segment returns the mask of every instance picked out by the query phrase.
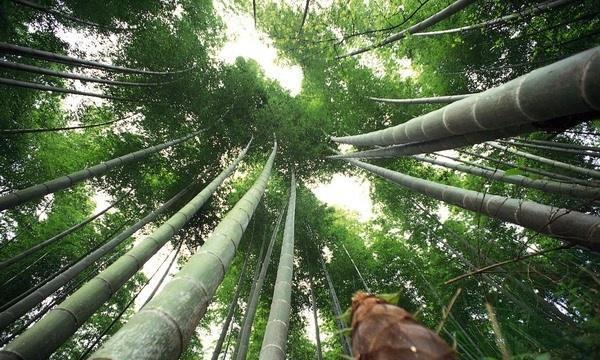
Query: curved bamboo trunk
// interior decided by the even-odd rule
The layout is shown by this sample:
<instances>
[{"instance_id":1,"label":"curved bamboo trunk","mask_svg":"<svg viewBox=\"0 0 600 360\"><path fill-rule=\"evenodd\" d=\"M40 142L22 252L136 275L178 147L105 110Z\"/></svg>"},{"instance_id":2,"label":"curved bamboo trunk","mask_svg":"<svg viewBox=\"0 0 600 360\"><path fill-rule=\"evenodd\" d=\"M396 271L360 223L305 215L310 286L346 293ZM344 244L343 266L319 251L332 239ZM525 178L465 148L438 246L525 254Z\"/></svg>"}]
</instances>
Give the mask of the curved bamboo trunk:
<instances>
[{"instance_id":1,"label":"curved bamboo trunk","mask_svg":"<svg viewBox=\"0 0 600 360\"><path fill-rule=\"evenodd\" d=\"M10 129L0 129L0 136L13 135L23 134L28 133L51 132L55 132L62 131L80 129L91 128L109 125L122 120L124 120L127 118L122 118L114 120L100 123L85 125L66 127L44 128L32 128Z\"/></svg>"},{"instance_id":2,"label":"curved bamboo trunk","mask_svg":"<svg viewBox=\"0 0 600 360\"><path fill-rule=\"evenodd\" d=\"M286 204L284 203L280 211L267 248L267 251L260 267L259 274L251 290L247 303L248 304L244 316L232 358L236 360L246 360L250 335L252 326L260 298L262 289L271 260L272 251L282 222Z\"/></svg>"},{"instance_id":3,"label":"curved bamboo trunk","mask_svg":"<svg viewBox=\"0 0 600 360\"><path fill-rule=\"evenodd\" d=\"M515 140L521 142L549 146L555 148L573 149L582 150L587 150L600 153L600 147L592 146L578 145L580 144L565 143L553 141L538 140L532 139L516 138L510 140ZM569 131L564 131L567 132Z\"/></svg>"},{"instance_id":4,"label":"curved bamboo trunk","mask_svg":"<svg viewBox=\"0 0 600 360\"><path fill-rule=\"evenodd\" d=\"M537 189L549 193L553 193L591 200L594 199L600 199L600 188L578 185L549 180L543 180L531 179L527 177L519 175L506 175L503 170L490 170L454 163L440 159L434 159L423 156L415 155L414 158L420 161L429 163L460 171L466 173L516 185ZM454 160L451 156L449 158Z\"/></svg>"},{"instance_id":5,"label":"curved bamboo trunk","mask_svg":"<svg viewBox=\"0 0 600 360\"><path fill-rule=\"evenodd\" d=\"M366 282L362 275L353 259L350 255L350 254L343 243L342 246L344 250L351 262L361 281L363 285L365 291L366 291L369 293L371 293L371 291L366 283Z\"/></svg>"},{"instance_id":6,"label":"curved bamboo trunk","mask_svg":"<svg viewBox=\"0 0 600 360\"><path fill-rule=\"evenodd\" d=\"M501 129L532 123L538 123L554 119L573 117L583 120L596 118L600 113L600 49L599 46L538 69L504 84L458 101L437 110L412 119L402 124L381 130L360 135L332 138L333 141L359 146L388 145L430 141L477 132Z\"/></svg>"},{"instance_id":7,"label":"curved bamboo trunk","mask_svg":"<svg viewBox=\"0 0 600 360\"><path fill-rule=\"evenodd\" d=\"M115 167L139 161L161 150L183 142L199 134L205 130L199 130L181 138L133 152L73 173L20 190L16 191L0 196L0 211L7 209L26 202L60 190L68 188L84 180L94 177L102 176Z\"/></svg>"},{"instance_id":8,"label":"curved bamboo trunk","mask_svg":"<svg viewBox=\"0 0 600 360\"><path fill-rule=\"evenodd\" d=\"M171 239L173 235L185 225L204 204L222 183L235 169L244 156L250 144L249 143L234 162L222 172L198 194L150 235L145 238L94 278L79 289L35 324L0 351L0 357L8 358L17 357L23 360L46 358L74 333L88 318L124 284L164 245ZM151 301L143 309L151 308ZM139 358L135 356L127 358ZM156 325L154 329L160 326Z\"/></svg>"},{"instance_id":9,"label":"curved bamboo trunk","mask_svg":"<svg viewBox=\"0 0 600 360\"><path fill-rule=\"evenodd\" d=\"M91 77L83 75L52 70L27 64L23 64L0 60L0 67L3 68L31 73L46 75L63 78L78 80L85 82L91 82L109 85L124 86L138 86L142 87L147 86L156 86L171 82L174 80L163 82L134 82L111 80Z\"/></svg>"},{"instance_id":10,"label":"curved bamboo trunk","mask_svg":"<svg viewBox=\"0 0 600 360\"><path fill-rule=\"evenodd\" d=\"M20 261L21 260L38 251L73 233L87 224L102 216L108 211L125 199L131 192L131 189L108 206L97 213L66 229L48 239L41 242L8 259L0 261L0 270Z\"/></svg>"},{"instance_id":11,"label":"curved bamboo trunk","mask_svg":"<svg viewBox=\"0 0 600 360\"><path fill-rule=\"evenodd\" d=\"M558 238L569 243L578 245L596 251L600 250L600 217L590 215L571 210L549 206L530 201L489 194L484 194L479 192L441 184L431 181L418 178L352 159L347 159L349 163L373 173L385 179L414 191L431 197L435 199L495 218L522 226L526 228Z\"/></svg>"},{"instance_id":12,"label":"curved bamboo trunk","mask_svg":"<svg viewBox=\"0 0 600 360\"><path fill-rule=\"evenodd\" d=\"M242 267L236 286L234 294L229 305L227 314L223 323L221 332L212 355L212 360L218 360L218 358L221 353L222 347L226 337L232 320L236 310L239 297L241 289L241 285L245 274L249 258L249 253L246 253ZM248 251L250 247L248 245L247 250ZM261 254L263 249L261 248ZM263 243L264 246L264 240Z\"/></svg>"},{"instance_id":13,"label":"curved bamboo trunk","mask_svg":"<svg viewBox=\"0 0 600 360\"><path fill-rule=\"evenodd\" d=\"M367 47L352 51L344 55L336 57L336 59L340 59L360 54L384 46L407 37L408 35L416 33L428 28L458 12L474 2L476 0L458 0L456 1L432 16L398 33L388 37L380 42Z\"/></svg>"},{"instance_id":14,"label":"curved bamboo trunk","mask_svg":"<svg viewBox=\"0 0 600 360\"><path fill-rule=\"evenodd\" d=\"M126 29L111 29L105 26L69 15L59 11L48 8L30 1L24 0L10 0L17 4L21 5L43 12L50 14L56 17L64 18L70 21L86 25L109 30L119 31L123 31Z\"/></svg>"},{"instance_id":15,"label":"curved bamboo trunk","mask_svg":"<svg viewBox=\"0 0 600 360\"><path fill-rule=\"evenodd\" d=\"M482 28L488 28L496 25L505 23L518 18L530 15L534 15L546 10L566 4L574 0L557 0L555 1L551 1L537 5L529 9L519 12L518 12L495 19L472 25L456 28L444 30L428 32L422 32L413 34L413 36L432 36L446 34L459 33Z\"/></svg>"},{"instance_id":16,"label":"curved bamboo trunk","mask_svg":"<svg viewBox=\"0 0 600 360\"><path fill-rule=\"evenodd\" d=\"M331 156L328 158L389 158L419 154L459 148L460 147L481 143L486 141L518 135L540 130L531 124L524 124L524 125L495 130L485 131L453 136L435 140L382 147L373 149Z\"/></svg>"},{"instance_id":17,"label":"curved bamboo trunk","mask_svg":"<svg viewBox=\"0 0 600 360\"><path fill-rule=\"evenodd\" d=\"M505 145L512 145L518 147L535 148L533 149L548 150L558 152L573 154L588 156L596 157L600 157L600 152L591 152L587 150L569 148L560 146L544 145L532 144L515 140L508 141L504 140L496 140L496 141Z\"/></svg>"},{"instance_id":18,"label":"curved bamboo trunk","mask_svg":"<svg viewBox=\"0 0 600 360\"><path fill-rule=\"evenodd\" d=\"M332 302L332 308L333 314L335 318L335 322L338 328L340 341L344 355L352 357L352 350L350 341L347 336L343 332L345 327L340 318L343 313L331 278L328 272L325 264L320 253L319 252L318 260L319 260L328 285L328 288Z\"/></svg>"},{"instance_id":19,"label":"curved bamboo trunk","mask_svg":"<svg viewBox=\"0 0 600 360\"><path fill-rule=\"evenodd\" d=\"M462 94L460 95L441 96L431 97L416 98L406 99L384 98L372 97L367 97L370 99L377 102L396 104L428 104L451 103L466 98L475 94Z\"/></svg>"},{"instance_id":20,"label":"curved bamboo trunk","mask_svg":"<svg viewBox=\"0 0 600 360\"><path fill-rule=\"evenodd\" d=\"M92 61L54 53L2 42L0 42L0 53L6 53L42 59L48 61L63 63L79 66L85 66L110 71L114 71L126 73L144 74L151 75L168 75L181 73L189 71L194 68L172 71L153 71L130 68Z\"/></svg>"},{"instance_id":21,"label":"curved bamboo trunk","mask_svg":"<svg viewBox=\"0 0 600 360\"><path fill-rule=\"evenodd\" d=\"M155 270L151 275L132 297L123 308L102 331L98 336L96 336L93 342L87 346L85 352L79 356L79 360L86 359L89 354L110 330L122 317L125 313L134 303L144 289L149 285L152 280L158 273L160 269L166 262L169 256L167 256L155 269ZM178 256L179 252L180 252L183 241L181 241L176 250L170 253L174 252L173 256L167 267L157 285L156 285L146 301L146 303L152 298L164 280Z\"/></svg>"},{"instance_id":22,"label":"curved bamboo trunk","mask_svg":"<svg viewBox=\"0 0 600 360\"><path fill-rule=\"evenodd\" d=\"M0 78L0 84L8 86L15 87L45 91L53 92L86 96L94 97L118 101L135 101L130 99L111 96L112 95L106 95L99 93L90 92L64 88L53 86L36 83L4 78Z\"/></svg>"},{"instance_id":23,"label":"curved bamboo trunk","mask_svg":"<svg viewBox=\"0 0 600 360\"><path fill-rule=\"evenodd\" d=\"M486 156L480 155L469 151L459 150L457 152L468 155L482 159L511 168L515 168L524 171L528 173L535 174L545 177L550 180L566 183L571 183L586 186L594 185L594 184L584 180L571 177L547 171L540 169L523 166L515 163L507 162L496 159ZM464 162L462 159L459 161ZM493 167L492 170L496 170Z\"/></svg>"},{"instance_id":24,"label":"curved bamboo trunk","mask_svg":"<svg viewBox=\"0 0 600 360\"><path fill-rule=\"evenodd\" d=\"M306 0L302 18L298 33L298 37L299 36L302 34L304 25L306 21L308 14L309 10L310 0Z\"/></svg>"},{"instance_id":25,"label":"curved bamboo trunk","mask_svg":"<svg viewBox=\"0 0 600 360\"><path fill-rule=\"evenodd\" d=\"M124 231L113 237L102 245L77 261L63 271L56 274L36 290L15 303L0 313L0 329L3 329L36 306L53 293L68 283L99 259L110 252L147 224L155 220L162 215L185 196L189 193L192 187L192 183L179 192L156 210L148 214Z\"/></svg>"},{"instance_id":26,"label":"curved bamboo trunk","mask_svg":"<svg viewBox=\"0 0 600 360\"><path fill-rule=\"evenodd\" d=\"M264 360L278 359L282 360L286 358L286 347L289 328L289 320L291 308L291 303L294 259L294 231L296 196L296 183L294 173L292 172L288 207L283 235L283 239L277 273L268 320L264 335L261 349L259 359Z\"/></svg>"},{"instance_id":27,"label":"curved bamboo trunk","mask_svg":"<svg viewBox=\"0 0 600 360\"><path fill-rule=\"evenodd\" d=\"M487 145L499 150L506 151L513 154L524 157L528 159L532 160L576 173L593 178L597 178L600 179L600 171L589 169L584 168L566 163L540 156L517 150L512 149L506 146L504 147L494 143L487 143Z\"/></svg>"},{"instance_id":28,"label":"curved bamboo trunk","mask_svg":"<svg viewBox=\"0 0 600 360\"><path fill-rule=\"evenodd\" d=\"M89 359L132 359L149 358L176 359L182 354L198 323L205 313L214 293L221 282L234 256L244 231L266 188L273 165L277 147L276 144L261 174L254 184L220 222L202 247L173 278L158 295L136 314L96 352Z\"/></svg>"},{"instance_id":29,"label":"curved bamboo trunk","mask_svg":"<svg viewBox=\"0 0 600 360\"><path fill-rule=\"evenodd\" d=\"M318 320L317 305L315 295L314 285L313 283L312 276L309 276L310 298L314 322L315 322L316 352L316 356L317 360L323 360L322 350L321 345L319 325Z\"/></svg>"}]
</instances>

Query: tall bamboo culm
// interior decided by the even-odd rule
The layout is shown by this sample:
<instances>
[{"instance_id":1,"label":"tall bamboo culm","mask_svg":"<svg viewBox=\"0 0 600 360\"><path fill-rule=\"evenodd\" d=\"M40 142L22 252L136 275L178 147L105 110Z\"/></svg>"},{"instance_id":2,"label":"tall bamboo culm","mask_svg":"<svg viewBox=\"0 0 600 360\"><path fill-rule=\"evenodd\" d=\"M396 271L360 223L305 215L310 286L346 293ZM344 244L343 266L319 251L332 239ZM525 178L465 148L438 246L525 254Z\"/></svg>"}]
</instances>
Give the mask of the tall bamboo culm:
<instances>
[{"instance_id":1,"label":"tall bamboo culm","mask_svg":"<svg viewBox=\"0 0 600 360\"><path fill-rule=\"evenodd\" d=\"M37 359L45 359L65 341L107 300L128 280L161 248L171 239L173 235L185 225L203 205L229 175L233 172L248 150L250 142L233 163L222 172L197 195L149 236L143 240L94 278L83 286L50 312L42 319L5 347L0 353L0 360L17 358L22 360ZM132 359L139 357L133 356L124 358ZM148 303L144 308L148 308L152 303Z\"/></svg>"},{"instance_id":2,"label":"tall bamboo culm","mask_svg":"<svg viewBox=\"0 0 600 360\"><path fill-rule=\"evenodd\" d=\"M509 222L558 238L567 242L582 246L596 251L600 250L600 217L590 215L562 208L557 208L530 201L482 193L442 184L410 176L356 160L348 159L349 163L378 175L385 179L414 191L462 208L484 214L494 218Z\"/></svg>"},{"instance_id":3,"label":"tall bamboo culm","mask_svg":"<svg viewBox=\"0 0 600 360\"><path fill-rule=\"evenodd\" d=\"M290 317L293 274L294 248L294 241L296 193L296 183L294 173L292 172L290 189L290 193L284 229L283 238L276 280L274 288L269 316L261 348L259 359L264 360L286 359L286 347L289 328L289 317Z\"/></svg>"},{"instance_id":4,"label":"tall bamboo culm","mask_svg":"<svg viewBox=\"0 0 600 360\"><path fill-rule=\"evenodd\" d=\"M173 278L158 295L136 314L96 352L89 359L145 359L149 358L178 359L183 352L198 323L205 313L209 303L233 260L240 240L266 188L272 169L277 147L276 144L262 172L253 185L218 225L202 247Z\"/></svg>"},{"instance_id":5,"label":"tall bamboo culm","mask_svg":"<svg viewBox=\"0 0 600 360\"><path fill-rule=\"evenodd\" d=\"M271 260L272 251L279 232L286 206L285 201L284 204L281 208L268 245L267 251L261 264L259 273L247 301L246 311L244 315L241 328L237 338L234 353L231 359L240 360L246 360L251 330L258 305L262 289Z\"/></svg>"},{"instance_id":6,"label":"tall bamboo culm","mask_svg":"<svg viewBox=\"0 0 600 360\"><path fill-rule=\"evenodd\" d=\"M102 176L115 167L139 161L163 149L176 145L194 137L205 130L199 130L181 138L150 147L127 154L85 169L71 173L67 175L20 190L9 193L0 197L0 211L7 209L54 192L68 188L75 184L90 178Z\"/></svg>"},{"instance_id":7,"label":"tall bamboo culm","mask_svg":"<svg viewBox=\"0 0 600 360\"><path fill-rule=\"evenodd\" d=\"M499 86L455 102L440 109L412 119L402 124L385 129L360 135L332 138L336 142L362 146L402 144L434 140L481 131L512 127L528 123L538 123L553 119L576 117L581 121L596 118L600 113L600 47L596 47L533 71Z\"/></svg>"}]
</instances>

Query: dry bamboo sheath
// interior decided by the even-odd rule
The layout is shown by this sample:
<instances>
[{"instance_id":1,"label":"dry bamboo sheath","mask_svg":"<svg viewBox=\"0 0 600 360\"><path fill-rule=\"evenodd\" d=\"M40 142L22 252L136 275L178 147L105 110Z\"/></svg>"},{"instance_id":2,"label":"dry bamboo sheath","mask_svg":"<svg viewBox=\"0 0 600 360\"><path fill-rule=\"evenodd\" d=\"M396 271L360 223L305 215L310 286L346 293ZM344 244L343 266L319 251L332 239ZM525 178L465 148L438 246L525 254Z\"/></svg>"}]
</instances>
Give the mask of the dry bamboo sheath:
<instances>
[{"instance_id":1,"label":"dry bamboo sheath","mask_svg":"<svg viewBox=\"0 0 600 360\"><path fill-rule=\"evenodd\" d=\"M250 142L234 162L222 172L197 195L149 236L145 238L134 247L99 274L76 291L39 321L10 343L0 353L0 359L15 359L26 360L47 358L65 341L106 301L129 279L161 248L171 239L173 235L185 225L203 205L229 175L233 172L248 150ZM146 344L139 344L139 347L129 349L132 353L141 354L144 350L149 351L145 356L134 355L119 357L125 359L150 358L149 354L155 354L154 349ZM177 306L187 298L167 285L166 293L178 298L173 304ZM150 313L157 301L165 296L165 290L144 307L144 313ZM152 330L164 329L159 322L150 325ZM143 335L139 340L148 340L147 330L138 332ZM174 340L169 347L165 346L165 350L182 344ZM210 264L215 265L214 259L205 261L200 265ZM215 236L221 237L224 235L215 230ZM231 219L226 218L223 222L232 223ZM213 276L217 273L216 269L211 269Z\"/></svg>"}]
</instances>

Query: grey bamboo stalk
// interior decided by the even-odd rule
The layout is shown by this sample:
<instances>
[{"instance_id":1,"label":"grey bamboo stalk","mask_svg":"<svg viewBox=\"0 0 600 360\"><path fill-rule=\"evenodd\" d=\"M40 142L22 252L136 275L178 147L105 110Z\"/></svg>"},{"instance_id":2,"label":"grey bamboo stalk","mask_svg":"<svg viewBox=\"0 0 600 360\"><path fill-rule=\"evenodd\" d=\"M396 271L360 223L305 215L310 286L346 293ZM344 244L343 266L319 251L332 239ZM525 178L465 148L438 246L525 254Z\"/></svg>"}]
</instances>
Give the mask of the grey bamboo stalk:
<instances>
[{"instance_id":1,"label":"grey bamboo stalk","mask_svg":"<svg viewBox=\"0 0 600 360\"><path fill-rule=\"evenodd\" d=\"M108 211L125 199L131 192L130 190L112 203L97 213L70 227L64 230L48 239L41 242L8 259L0 260L0 270L5 268L29 256L29 255L38 251L73 233L84 226L105 214Z\"/></svg>"},{"instance_id":2,"label":"grey bamboo stalk","mask_svg":"<svg viewBox=\"0 0 600 360\"><path fill-rule=\"evenodd\" d=\"M89 76L57 71L27 64L23 64L0 60L0 67L14 70L46 75L63 78L78 80L85 82L91 82L109 85L126 86L138 86L142 87L146 86L157 86L168 82L133 82L112 80L90 77Z\"/></svg>"},{"instance_id":3,"label":"grey bamboo stalk","mask_svg":"<svg viewBox=\"0 0 600 360\"><path fill-rule=\"evenodd\" d=\"M144 302L140 307L141 308L147 304L156 294L170 272L175 262L178 258L179 254L184 243L184 241L180 241L179 245L178 245L170 262L157 283L154 287L152 291L148 296ZM158 272L158 269L160 266L157 269Z\"/></svg>"},{"instance_id":4,"label":"grey bamboo stalk","mask_svg":"<svg viewBox=\"0 0 600 360\"><path fill-rule=\"evenodd\" d=\"M11 79L4 78L0 78L0 84L3 85L22 88L61 93L81 95L119 101L134 101L129 99L98 93L77 90L64 88L42 84L23 81Z\"/></svg>"},{"instance_id":5,"label":"grey bamboo stalk","mask_svg":"<svg viewBox=\"0 0 600 360\"><path fill-rule=\"evenodd\" d=\"M545 192L565 195L578 198L589 199L600 199L600 188L578 185L549 180L545 180L531 179L527 177L519 175L506 175L503 170L489 170L455 163L438 158L436 159L426 157L424 156L416 155L412 157L420 161L460 171L466 173L487 178L526 187L537 189ZM453 160L458 161L458 159L447 157Z\"/></svg>"},{"instance_id":6,"label":"grey bamboo stalk","mask_svg":"<svg viewBox=\"0 0 600 360\"><path fill-rule=\"evenodd\" d=\"M600 250L600 217L590 215L562 208L557 208L530 201L489 194L484 194L479 192L441 184L431 181L418 178L352 159L347 159L349 163L373 173L387 180L416 192L427 195L435 199L492 217L528 228L595 251Z\"/></svg>"},{"instance_id":7,"label":"grey bamboo stalk","mask_svg":"<svg viewBox=\"0 0 600 360\"><path fill-rule=\"evenodd\" d=\"M233 259L243 233L266 188L272 169L277 147L276 144L262 172L253 185L218 225L202 247L173 278L158 295L136 314L96 352L92 355L90 359L132 359L149 358L176 359L182 354L198 323L205 313L215 291L222 280Z\"/></svg>"},{"instance_id":8,"label":"grey bamboo stalk","mask_svg":"<svg viewBox=\"0 0 600 360\"><path fill-rule=\"evenodd\" d=\"M583 120L597 118L600 112L600 47L596 47L540 68L504 84L458 101L426 114L412 119L402 124L373 132L360 135L332 138L336 142L360 146L389 145L428 141L487 130L506 128L531 123L538 123L554 119L573 117Z\"/></svg>"},{"instance_id":9,"label":"grey bamboo stalk","mask_svg":"<svg viewBox=\"0 0 600 360\"><path fill-rule=\"evenodd\" d=\"M321 345L319 325L318 320L317 305L315 295L314 285L313 282L312 275L309 276L310 296L311 301L314 323L315 321L315 326L316 348L316 354L317 360L323 360L322 350Z\"/></svg>"},{"instance_id":10,"label":"grey bamboo stalk","mask_svg":"<svg viewBox=\"0 0 600 360\"><path fill-rule=\"evenodd\" d=\"M266 277L271 260L272 251L279 232L286 206L285 202L281 208L268 245L267 250L261 265L260 266L260 271L254 286L248 298L246 311L243 319L241 328L237 338L237 340L232 359L239 360L246 360L250 335L252 326L260 298L261 293Z\"/></svg>"},{"instance_id":11,"label":"grey bamboo stalk","mask_svg":"<svg viewBox=\"0 0 600 360\"><path fill-rule=\"evenodd\" d=\"M529 173L543 176L554 181L560 182L571 183L586 186L594 185L588 181L586 181L568 176L547 171L541 169L524 166L515 163L503 161L486 156L463 150L458 150L458 152L464 154L472 156L492 162L505 166L522 170ZM464 161L461 158L460 161Z\"/></svg>"},{"instance_id":12,"label":"grey bamboo stalk","mask_svg":"<svg viewBox=\"0 0 600 360\"><path fill-rule=\"evenodd\" d=\"M582 150L587 150L600 153L600 147L592 146L588 146L570 143L565 143L553 141L549 141L532 139L514 138L510 140L515 140L521 142L549 146L555 148L575 149Z\"/></svg>"},{"instance_id":13,"label":"grey bamboo stalk","mask_svg":"<svg viewBox=\"0 0 600 360\"><path fill-rule=\"evenodd\" d=\"M387 103L394 104L430 104L451 103L468 97L474 94L462 94L460 95L441 96L431 97L414 98L404 99L389 98L367 97L370 99L377 102Z\"/></svg>"},{"instance_id":14,"label":"grey bamboo stalk","mask_svg":"<svg viewBox=\"0 0 600 360\"><path fill-rule=\"evenodd\" d=\"M366 282L358 268L356 264L350 255L350 254L343 243L342 246L345 252L350 260L362 283L365 290L369 293L371 293L371 291L366 283Z\"/></svg>"},{"instance_id":15,"label":"grey bamboo stalk","mask_svg":"<svg viewBox=\"0 0 600 360\"><path fill-rule=\"evenodd\" d=\"M589 169L584 168L566 163L540 156L517 150L512 149L506 146L501 146L495 143L489 143L486 144L498 150L506 151L519 156L545 164L580 174L588 177L600 179L600 171Z\"/></svg>"},{"instance_id":16,"label":"grey bamboo stalk","mask_svg":"<svg viewBox=\"0 0 600 360\"><path fill-rule=\"evenodd\" d=\"M482 28L488 28L496 25L505 23L515 19L529 15L534 15L543 11L566 4L574 0L557 0L543 3L526 10L518 12L495 19L472 25L451 29L436 31L415 33L412 35L421 37L426 36L432 36L446 34L459 33Z\"/></svg>"},{"instance_id":17,"label":"grey bamboo stalk","mask_svg":"<svg viewBox=\"0 0 600 360\"><path fill-rule=\"evenodd\" d=\"M0 53L7 53L30 57L41 59L48 61L70 64L71 65L91 67L111 71L115 71L129 73L155 75L168 75L186 72L191 70L191 68L173 71L153 71L130 68L112 65L73 57L35 49L3 42L0 42Z\"/></svg>"},{"instance_id":18,"label":"grey bamboo stalk","mask_svg":"<svg viewBox=\"0 0 600 360\"><path fill-rule=\"evenodd\" d=\"M127 118L123 118L99 123L84 125L64 127L44 128L30 128L8 129L0 129L0 136L15 135L30 133L51 132L65 131L70 130L90 128L105 126L109 125L122 120L124 120Z\"/></svg>"},{"instance_id":19,"label":"grey bamboo stalk","mask_svg":"<svg viewBox=\"0 0 600 360\"><path fill-rule=\"evenodd\" d=\"M245 275L249 257L247 253L244 256L244 261L240 273L233 296L229 305L227 314L223 323L221 332L212 355L212 360L218 360L219 355L221 354L222 346L224 342L230 325L236 310L239 297L242 286L241 286ZM249 250L249 245L247 251Z\"/></svg>"},{"instance_id":20,"label":"grey bamboo stalk","mask_svg":"<svg viewBox=\"0 0 600 360\"><path fill-rule=\"evenodd\" d=\"M505 140L496 140L496 141L505 145L513 145L511 146L530 148L544 150L550 150L550 151L566 153L573 154L596 157L600 157L600 152L597 152L586 150L569 148L557 146L547 145L532 144L516 140L507 141Z\"/></svg>"},{"instance_id":21,"label":"grey bamboo stalk","mask_svg":"<svg viewBox=\"0 0 600 360\"><path fill-rule=\"evenodd\" d=\"M283 235L283 239L276 278L268 320L264 335L261 349L259 359L263 360L286 359L286 347L289 328L289 320L291 308L292 287L294 258L294 241L296 193L296 183L293 171L291 177L290 193Z\"/></svg>"},{"instance_id":22,"label":"grey bamboo stalk","mask_svg":"<svg viewBox=\"0 0 600 360\"><path fill-rule=\"evenodd\" d=\"M24 360L46 358L74 333L85 321L151 258L159 249L171 239L173 235L185 225L204 204L222 183L235 169L246 153L250 143L238 157L198 194L150 235L144 239L95 277L84 285L51 311L43 318L6 346L0 353L0 359L9 359L18 358ZM144 309L151 307L152 301L146 305Z\"/></svg>"},{"instance_id":23,"label":"grey bamboo stalk","mask_svg":"<svg viewBox=\"0 0 600 360\"><path fill-rule=\"evenodd\" d=\"M306 21L308 14L309 10L310 0L306 0L302 18L298 33L298 37L299 36L302 34L304 25Z\"/></svg>"},{"instance_id":24,"label":"grey bamboo stalk","mask_svg":"<svg viewBox=\"0 0 600 360\"><path fill-rule=\"evenodd\" d=\"M102 176L115 167L139 161L163 149L176 145L194 137L205 130L199 130L181 138L133 152L73 173L20 190L16 191L0 196L0 211L7 209L26 202L60 190L68 188L84 180L95 177Z\"/></svg>"},{"instance_id":25,"label":"grey bamboo stalk","mask_svg":"<svg viewBox=\"0 0 600 360\"><path fill-rule=\"evenodd\" d=\"M460 135L452 136L445 138L422 142L411 143L378 148L345 154L331 156L330 158L389 158L426 153L458 148L469 145L478 144L486 141L523 134L540 130L531 124L524 125L488 131L484 131Z\"/></svg>"},{"instance_id":26,"label":"grey bamboo stalk","mask_svg":"<svg viewBox=\"0 0 600 360\"><path fill-rule=\"evenodd\" d=\"M475 1L476 0L458 0L456 1L432 16L398 33L390 36L380 42L367 47L358 49L341 56L335 58L339 59L356 55L384 46L402 39L410 35L421 31L443 20L460 11Z\"/></svg>"},{"instance_id":27,"label":"grey bamboo stalk","mask_svg":"<svg viewBox=\"0 0 600 360\"><path fill-rule=\"evenodd\" d=\"M50 14L54 16L63 18L81 24L95 27L108 29L108 28L99 24L81 19L64 13L59 11L54 10L40 5L30 1L24 0L10 0L13 2L36 10ZM121 31L124 29L113 29L117 31Z\"/></svg>"},{"instance_id":28,"label":"grey bamboo stalk","mask_svg":"<svg viewBox=\"0 0 600 360\"><path fill-rule=\"evenodd\" d=\"M334 314L336 326L338 327L340 340L343 352L347 356L352 356L352 349L348 337L342 332L346 329L340 318L343 313L340 304L331 278L327 270L325 263L322 258L320 252L318 257L324 274L328 285L328 288L332 302L332 309Z\"/></svg>"}]
</instances>

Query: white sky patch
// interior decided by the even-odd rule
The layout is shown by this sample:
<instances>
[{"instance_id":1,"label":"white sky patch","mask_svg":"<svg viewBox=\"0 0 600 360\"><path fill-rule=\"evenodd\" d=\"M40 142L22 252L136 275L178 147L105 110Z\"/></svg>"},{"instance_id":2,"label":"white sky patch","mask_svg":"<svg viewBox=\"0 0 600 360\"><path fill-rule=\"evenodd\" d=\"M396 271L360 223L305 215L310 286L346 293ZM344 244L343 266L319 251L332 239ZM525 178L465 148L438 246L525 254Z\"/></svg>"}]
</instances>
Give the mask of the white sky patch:
<instances>
[{"instance_id":1,"label":"white sky patch","mask_svg":"<svg viewBox=\"0 0 600 360\"><path fill-rule=\"evenodd\" d=\"M297 65L290 65L284 64L278 57L276 48L272 46L272 42L267 35L256 30L253 18L248 14L241 14L236 12L233 7L221 2L213 2L218 15L225 20L227 41L218 53L218 58L226 63L233 63L237 57L251 58L257 62L262 68L266 76L276 81L293 96L300 94L302 84L303 74L301 67Z\"/></svg>"},{"instance_id":2,"label":"white sky patch","mask_svg":"<svg viewBox=\"0 0 600 360\"><path fill-rule=\"evenodd\" d=\"M331 206L343 209L348 211L357 213L359 221L364 222L368 221L374 218L373 205L370 195L370 182L364 178L357 176L349 176L338 173L334 175L329 183L321 183L309 186L312 191L319 200Z\"/></svg>"}]
</instances>

